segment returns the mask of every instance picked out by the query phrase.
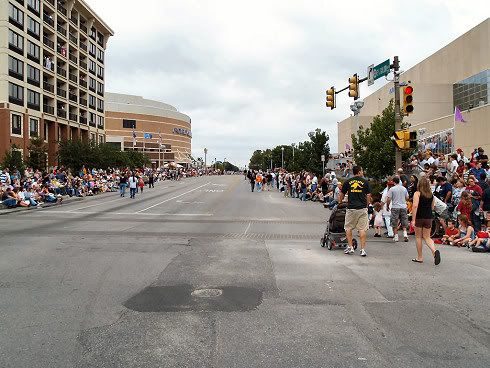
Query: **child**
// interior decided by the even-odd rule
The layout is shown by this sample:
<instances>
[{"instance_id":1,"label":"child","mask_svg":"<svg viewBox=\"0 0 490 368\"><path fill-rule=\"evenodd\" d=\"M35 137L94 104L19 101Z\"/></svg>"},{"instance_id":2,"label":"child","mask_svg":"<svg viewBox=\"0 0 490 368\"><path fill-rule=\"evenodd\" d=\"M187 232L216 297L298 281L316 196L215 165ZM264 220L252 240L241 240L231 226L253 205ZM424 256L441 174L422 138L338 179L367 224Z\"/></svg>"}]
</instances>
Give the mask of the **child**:
<instances>
[{"instance_id":1,"label":"child","mask_svg":"<svg viewBox=\"0 0 490 368\"><path fill-rule=\"evenodd\" d=\"M460 236L460 232L459 229L455 228L455 224L454 220L449 219L447 223L447 227L445 233L445 234L442 238L442 244L446 244L453 245L453 242Z\"/></svg>"},{"instance_id":2,"label":"child","mask_svg":"<svg viewBox=\"0 0 490 368\"><path fill-rule=\"evenodd\" d=\"M460 236L458 239L454 240L453 245L460 247L463 246L468 246L469 242L471 242L475 237L475 232L472 226L471 226L467 216L465 215L461 215L457 218L459 219L460 227L459 225Z\"/></svg>"},{"instance_id":3,"label":"child","mask_svg":"<svg viewBox=\"0 0 490 368\"><path fill-rule=\"evenodd\" d=\"M472 203L470 193L466 191L465 191L461 194L461 198L456 209L461 215L465 215L468 220L471 224L471 221Z\"/></svg>"},{"instance_id":4,"label":"child","mask_svg":"<svg viewBox=\"0 0 490 368\"><path fill-rule=\"evenodd\" d=\"M141 192L141 194L143 194L144 184L145 186L144 181L142 177L140 177L138 183L138 187L140 188Z\"/></svg>"},{"instance_id":5,"label":"child","mask_svg":"<svg viewBox=\"0 0 490 368\"><path fill-rule=\"evenodd\" d=\"M373 207L374 207L374 214L373 212L374 220L375 233L374 237L381 237L381 228L384 224L384 222L382 214L382 205L380 202L376 202Z\"/></svg>"},{"instance_id":6,"label":"child","mask_svg":"<svg viewBox=\"0 0 490 368\"><path fill-rule=\"evenodd\" d=\"M489 252L490 250L490 240L489 242L490 234L490 227L487 227L486 231L481 231L477 233L477 237L473 241L469 243L473 252Z\"/></svg>"}]
</instances>

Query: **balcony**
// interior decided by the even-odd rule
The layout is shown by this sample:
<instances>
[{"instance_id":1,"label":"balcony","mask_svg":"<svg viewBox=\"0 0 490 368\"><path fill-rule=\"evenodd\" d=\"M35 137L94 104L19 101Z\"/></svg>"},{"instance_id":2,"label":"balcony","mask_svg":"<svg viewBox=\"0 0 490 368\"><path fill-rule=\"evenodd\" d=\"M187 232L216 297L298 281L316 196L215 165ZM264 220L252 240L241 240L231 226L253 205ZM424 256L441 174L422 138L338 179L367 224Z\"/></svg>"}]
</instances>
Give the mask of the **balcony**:
<instances>
[{"instance_id":1,"label":"balcony","mask_svg":"<svg viewBox=\"0 0 490 368\"><path fill-rule=\"evenodd\" d=\"M72 54L69 54L69 60L75 64L79 63L78 62L78 60L76 56Z\"/></svg>"},{"instance_id":2,"label":"balcony","mask_svg":"<svg viewBox=\"0 0 490 368\"><path fill-rule=\"evenodd\" d=\"M87 87L87 82L84 80L80 79L79 84L80 86L86 89Z\"/></svg>"},{"instance_id":3,"label":"balcony","mask_svg":"<svg viewBox=\"0 0 490 368\"><path fill-rule=\"evenodd\" d=\"M58 87L57 90L57 94L59 97L66 98L67 92L67 91L62 89Z\"/></svg>"},{"instance_id":4,"label":"balcony","mask_svg":"<svg viewBox=\"0 0 490 368\"><path fill-rule=\"evenodd\" d=\"M58 66L57 70L57 74L65 78L66 78L67 74L66 70L60 68L62 67Z\"/></svg>"},{"instance_id":5,"label":"balcony","mask_svg":"<svg viewBox=\"0 0 490 368\"><path fill-rule=\"evenodd\" d=\"M67 114L66 110L62 109L58 109L57 111L57 115L58 117L66 119L67 115Z\"/></svg>"},{"instance_id":6,"label":"balcony","mask_svg":"<svg viewBox=\"0 0 490 368\"><path fill-rule=\"evenodd\" d=\"M80 42L79 46L80 50L81 50L85 52L87 52L87 44L81 41Z\"/></svg>"},{"instance_id":7,"label":"balcony","mask_svg":"<svg viewBox=\"0 0 490 368\"><path fill-rule=\"evenodd\" d=\"M54 93L54 87L55 89L54 85L46 81L44 81L43 84L43 88L44 90L49 92Z\"/></svg>"},{"instance_id":8,"label":"balcony","mask_svg":"<svg viewBox=\"0 0 490 368\"><path fill-rule=\"evenodd\" d=\"M69 113L69 120L75 122L79 121L78 120L78 117L76 113Z\"/></svg>"},{"instance_id":9,"label":"balcony","mask_svg":"<svg viewBox=\"0 0 490 368\"><path fill-rule=\"evenodd\" d=\"M80 30L86 34L87 34L88 31L86 26L82 24L80 26Z\"/></svg>"},{"instance_id":10,"label":"balcony","mask_svg":"<svg viewBox=\"0 0 490 368\"><path fill-rule=\"evenodd\" d=\"M55 5L55 0L46 0L46 2L52 6L54 9Z\"/></svg>"},{"instance_id":11,"label":"balcony","mask_svg":"<svg viewBox=\"0 0 490 368\"><path fill-rule=\"evenodd\" d=\"M78 102L78 98L77 95L70 93L69 94L69 100L76 103Z\"/></svg>"},{"instance_id":12,"label":"balcony","mask_svg":"<svg viewBox=\"0 0 490 368\"><path fill-rule=\"evenodd\" d=\"M79 99L79 104L83 106L87 106L87 100L81 97Z\"/></svg>"},{"instance_id":13,"label":"balcony","mask_svg":"<svg viewBox=\"0 0 490 368\"><path fill-rule=\"evenodd\" d=\"M44 58L44 63L43 65L45 69L50 71L54 73L54 63L50 60L52 59L47 60L47 58Z\"/></svg>"},{"instance_id":14,"label":"balcony","mask_svg":"<svg viewBox=\"0 0 490 368\"><path fill-rule=\"evenodd\" d=\"M76 26L78 26L78 18L75 14L75 16L72 14L70 18L70 21Z\"/></svg>"},{"instance_id":15,"label":"balcony","mask_svg":"<svg viewBox=\"0 0 490 368\"><path fill-rule=\"evenodd\" d=\"M52 106L47 105L43 105L43 112L51 115L54 115L54 107Z\"/></svg>"},{"instance_id":16,"label":"balcony","mask_svg":"<svg viewBox=\"0 0 490 368\"><path fill-rule=\"evenodd\" d=\"M87 63L85 61L81 60L80 60L79 64L80 66L83 70L87 70Z\"/></svg>"},{"instance_id":17,"label":"balcony","mask_svg":"<svg viewBox=\"0 0 490 368\"><path fill-rule=\"evenodd\" d=\"M58 23L57 28L58 33L59 33L65 37L67 36L67 32L66 28L64 28L60 23L59 25Z\"/></svg>"},{"instance_id":18,"label":"balcony","mask_svg":"<svg viewBox=\"0 0 490 368\"><path fill-rule=\"evenodd\" d=\"M80 116L79 121L80 124L87 125L87 118L82 116Z\"/></svg>"},{"instance_id":19,"label":"balcony","mask_svg":"<svg viewBox=\"0 0 490 368\"><path fill-rule=\"evenodd\" d=\"M71 33L69 33L69 38L70 42L71 42L75 45L77 46L78 44L78 40L76 36Z\"/></svg>"},{"instance_id":20,"label":"balcony","mask_svg":"<svg viewBox=\"0 0 490 368\"><path fill-rule=\"evenodd\" d=\"M65 7L59 2L58 3L58 12L65 16L66 18L67 16L67 11Z\"/></svg>"},{"instance_id":21,"label":"balcony","mask_svg":"<svg viewBox=\"0 0 490 368\"><path fill-rule=\"evenodd\" d=\"M44 45L45 45L54 50L54 42L47 37L48 36L43 36L43 41Z\"/></svg>"},{"instance_id":22,"label":"balcony","mask_svg":"<svg viewBox=\"0 0 490 368\"><path fill-rule=\"evenodd\" d=\"M43 13L43 18L44 22L53 28L55 27L55 23L53 18L52 16L47 14L48 13Z\"/></svg>"},{"instance_id":23,"label":"balcony","mask_svg":"<svg viewBox=\"0 0 490 368\"><path fill-rule=\"evenodd\" d=\"M77 83L78 79L76 75L72 73L69 73L69 80L75 83Z\"/></svg>"}]
</instances>

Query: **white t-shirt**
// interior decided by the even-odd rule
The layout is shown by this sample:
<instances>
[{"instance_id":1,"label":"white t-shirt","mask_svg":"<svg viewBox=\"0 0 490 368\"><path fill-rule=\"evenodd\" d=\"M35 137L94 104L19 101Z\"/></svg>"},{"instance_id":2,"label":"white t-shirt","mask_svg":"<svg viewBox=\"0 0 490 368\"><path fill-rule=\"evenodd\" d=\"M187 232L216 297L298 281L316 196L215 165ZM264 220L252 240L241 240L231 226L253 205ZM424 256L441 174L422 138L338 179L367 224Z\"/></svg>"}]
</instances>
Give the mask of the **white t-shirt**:
<instances>
[{"instance_id":1,"label":"white t-shirt","mask_svg":"<svg viewBox=\"0 0 490 368\"><path fill-rule=\"evenodd\" d=\"M452 160L448 166L448 171L452 174L454 174L456 171L458 167L458 162L456 160Z\"/></svg>"},{"instance_id":2,"label":"white t-shirt","mask_svg":"<svg viewBox=\"0 0 490 368\"><path fill-rule=\"evenodd\" d=\"M391 215L391 211L387 210L387 206L386 205L388 189L389 188L385 187L382 193L381 203L382 202L383 202L382 215L385 216L389 216Z\"/></svg>"},{"instance_id":3,"label":"white t-shirt","mask_svg":"<svg viewBox=\"0 0 490 368\"><path fill-rule=\"evenodd\" d=\"M431 165L435 162L435 159L431 156L427 159L427 164L428 162L430 166Z\"/></svg>"},{"instance_id":4,"label":"white t-shirt","mask_svg":"<svg viewBox=\"0 0 490 368\"><path fill-rule=\"evenodd\" d=\"M129 182L129 187L134 189L135 188L137 187L138 179L135 177L131 176L131 178L130 176L128 180Z\"/></svg>"}]
</instances>

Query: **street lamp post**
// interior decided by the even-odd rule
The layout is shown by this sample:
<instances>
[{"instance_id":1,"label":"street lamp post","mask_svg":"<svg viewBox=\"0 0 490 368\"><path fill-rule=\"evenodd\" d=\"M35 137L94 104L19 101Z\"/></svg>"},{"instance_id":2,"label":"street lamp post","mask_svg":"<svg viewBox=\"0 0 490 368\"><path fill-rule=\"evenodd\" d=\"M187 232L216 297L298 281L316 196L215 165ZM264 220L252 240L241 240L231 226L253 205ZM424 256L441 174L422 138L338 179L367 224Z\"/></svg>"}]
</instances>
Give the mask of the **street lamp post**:
<instances>
[{"instance_id":1,"label":"street lamp post","mask_svg":"<svg viewBox=\"0 0 490 368\"><path fill-rule=\"evenodd\" d=\"M205 169L205 175L207 175L207 157L208 149L206 148L204 148L205 162L204 161Z\"/></svg>"},{"instance_id":2,"label":"street lamp post","mask_svg":"<svg viewBox=\"0 0 490 368\"><path fill-rule=\"evenodd\" d=\"M224 158L223 165L223 176L225 173L225 166L226 158Z\"/></svg>"},{"instance_id":3,"label":"street lamp post","mask_svg":"<svg viewBox=\"0 0 490 368\"><path fill-rule=\"evenodd\" d=\"M281 166L284 170L284 146L282 146L281 149L281 155L282 153L281 157L282 155L281 160L282 164Z\"/></svg>"}]
</instances>

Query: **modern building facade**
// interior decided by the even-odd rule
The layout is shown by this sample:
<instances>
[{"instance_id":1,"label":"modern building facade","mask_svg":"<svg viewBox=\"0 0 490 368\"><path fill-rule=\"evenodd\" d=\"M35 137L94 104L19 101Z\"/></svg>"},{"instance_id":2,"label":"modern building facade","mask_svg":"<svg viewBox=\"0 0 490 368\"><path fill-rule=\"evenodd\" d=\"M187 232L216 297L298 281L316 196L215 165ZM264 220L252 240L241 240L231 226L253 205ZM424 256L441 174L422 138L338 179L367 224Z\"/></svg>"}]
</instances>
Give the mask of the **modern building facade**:
<instances>
[{"instance_id":1,"label":"modern building facade","mask_svg":"<svg viewBox=\"0 0 490 368\"><path fill-rule=\"evenodd\" d=\"M418 132L419 146L429 148L444 153L454 152L455 148L461 147L468 155L477 147L483 147L487 152L490 148L490 19L486 20L418 64L409 69L401 75L401 81L410 83L414 89L413 98L414 112L403 120L411 124L410 130ZM343 151L345 147L351 147L351 135L356 132L359 126L369 127L374 116L381 114L383 110L394 97L393 83L389 83L364 99L364 106L359 115L349 117L338 123L338 143L339 151ZM455 107L459 108L462 112L465 123L455 122L454 115Z\"/></svg>"},{"instance_id":2,"label":"modern building facade","mask_svg":"<svg viewBox=\"0 0 490 368\"><path fill-rule=\"evenodd\" d=\"M0 157L15 144L27 159L29 142L32 137L43 137L48 146L48 161L51 166L56 163L57 148L59 140L75 138L103 142L105 138L105 51L108 39L114 34L110 27L82 0L1 0L0 5Z\"/></svg>"},{"instance_id":3,"label":"modern building facade","mask_svg":"<svg viewBox=\"0 0 490 368\"><path fill-rule=\"evenodd\" d=\"M122 150L135 150L143 152L148 155L154 167L159 167L169 162L174 162L185 165L191 162L192 135L191 118L180 112L173 106L157 101L149 100L139 96L110 93L106 93L106 142L115 144Z\"/></svg>"}]
</instances>

